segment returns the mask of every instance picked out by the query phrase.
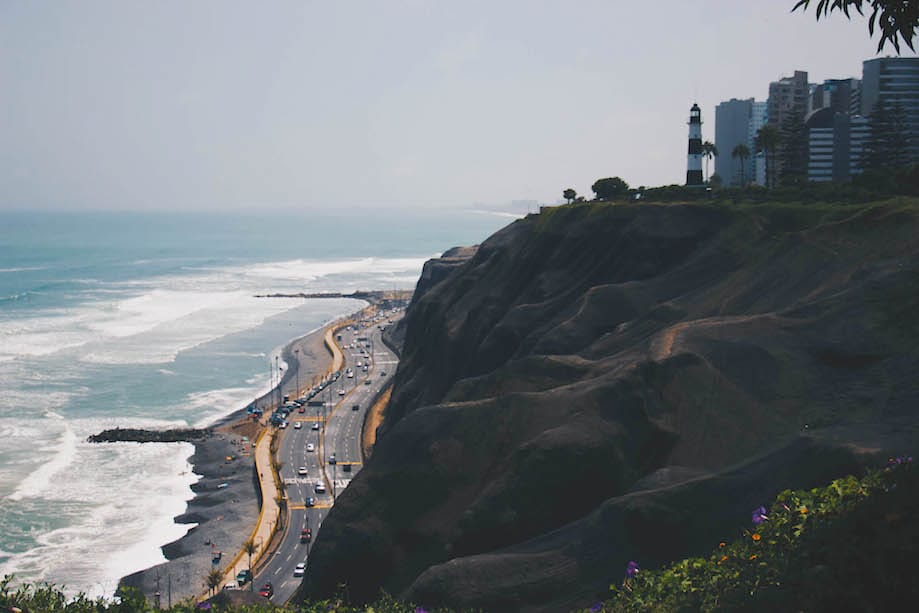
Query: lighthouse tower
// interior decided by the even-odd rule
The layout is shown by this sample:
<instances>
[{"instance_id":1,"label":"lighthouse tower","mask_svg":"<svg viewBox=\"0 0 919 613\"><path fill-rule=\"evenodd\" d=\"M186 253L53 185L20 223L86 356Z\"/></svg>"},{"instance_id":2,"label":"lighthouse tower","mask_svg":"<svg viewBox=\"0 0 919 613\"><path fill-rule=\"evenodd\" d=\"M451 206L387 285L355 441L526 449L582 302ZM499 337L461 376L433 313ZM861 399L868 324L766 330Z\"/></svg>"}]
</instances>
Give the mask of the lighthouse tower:
<instances>
[{"instance_id":1,"label":"lighthouse tower","mask_svg":"<svg viewBox=\"0 0 919 613\"><path fill-rule=\"evenodd\" d=\"M687 170L686 181L686 186L703 186L702 162L701 112L699 106L694 103L691 108L689 122Z\"/></svg>"}]
</instances>

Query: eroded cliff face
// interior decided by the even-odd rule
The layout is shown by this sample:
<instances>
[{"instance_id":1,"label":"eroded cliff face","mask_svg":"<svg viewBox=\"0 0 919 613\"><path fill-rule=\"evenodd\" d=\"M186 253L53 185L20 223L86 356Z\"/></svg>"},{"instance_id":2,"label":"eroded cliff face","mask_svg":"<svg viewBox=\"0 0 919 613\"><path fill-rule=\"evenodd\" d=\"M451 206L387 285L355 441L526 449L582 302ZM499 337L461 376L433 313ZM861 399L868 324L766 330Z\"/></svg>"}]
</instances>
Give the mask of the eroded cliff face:
<instances>
[{"instance_id":1,"label":"eroded cliff face","mask_svg":"<svg viewBox=\"0 0 919 613\"><path fill-rule=\"evenodd\" d=\"M830 208L773 206L740 209L693 205L598 205L561 207L517 221L489 238L440 282L418 293L405 318L405 343L391 403L373 457L338 500L317 537L305 590L312 595L330 594L343 582L354 599L374 598L380 589L426 604L505 610L558 610L594 602L633 558L648 566L709 550L713 543L734 537L749 522L749 511L787 487L810 487L854 470L891 450L915 449L919 318L918 205L900 202L876 206Z\"/></svg>"}]
</instances>

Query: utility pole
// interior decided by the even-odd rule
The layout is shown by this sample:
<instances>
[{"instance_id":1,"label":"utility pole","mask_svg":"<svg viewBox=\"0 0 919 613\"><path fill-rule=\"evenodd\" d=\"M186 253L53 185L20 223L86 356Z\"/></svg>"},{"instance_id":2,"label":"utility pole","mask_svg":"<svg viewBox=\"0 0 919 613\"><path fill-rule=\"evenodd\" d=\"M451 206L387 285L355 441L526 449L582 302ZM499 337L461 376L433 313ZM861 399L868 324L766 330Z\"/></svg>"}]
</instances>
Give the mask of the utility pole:
<instances>
[{"instance_id":1,"label":"utility pole","mask_svg":"<svg viewBox=\"0 0 919 613\"><path fill-rule=\"evenodd\" d=\"M277 407L280 408L281 404L281 374L279 364L279 356L275 355L275 365L277 372Z\"/></svg>"}]
</instances>

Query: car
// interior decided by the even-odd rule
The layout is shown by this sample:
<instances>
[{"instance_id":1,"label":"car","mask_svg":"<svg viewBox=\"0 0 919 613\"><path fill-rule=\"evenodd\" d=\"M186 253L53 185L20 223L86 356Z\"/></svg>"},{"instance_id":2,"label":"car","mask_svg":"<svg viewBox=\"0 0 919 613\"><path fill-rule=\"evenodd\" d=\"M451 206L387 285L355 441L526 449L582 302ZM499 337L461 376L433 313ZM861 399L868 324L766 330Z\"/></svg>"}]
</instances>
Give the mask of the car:
<instances>
[{"instance_id":1,"label":"car","mask_svg":"<svg viewBox=\"0 0 919 613\"><path fill-rule=\"evenodd\" d=\"M309 452L314 452L315 450L315 445L312 443L308 443L306 446L306 451Z\"/></svg>"},{"instance_id":2,"label":"car","mask_svg":"<svg viewBox=\"0 0 919 613\"><path fill-rule=\"evenodd\" d=\"M347 374L347 378L353 378L354 376L353 372L348 372Z\"/></svg>"},{"instance_id":3,"label":"car","mask_svg":"<svg viewBox=\"0 0 919 613\"><path fill-rule=\"evenodd\" d=\"M338 392L339 397L340 396L344 396L346 392L342 389L341 388Z\"/></svg>"},{"instance_id":4,"label":"car","mask_svg":"<svg viewBox=\"0 0 919 613\"><path fill-rule=\"evenodd\" d=\"M326 488L323 482L318 480L315 484L314 488L316 493L324 493L326 492Z\"/></svg>"},{"instance_id":5,"label":"car","mask_svg":"<svg viewBox=\"0 0 919 613\"><path fill-rule=\"evenodd\" d=\"M387 371L381 371L381 377L385 377L387 373L385 372Z\"/></svg>"},{"instance_id":6,"label":"car","mask_svg":"<svg viewBox=\"0 0 919 613\"><path fill-rule=\"evenodd\" d=\"M271 598L273 595L273 585L269 580L261 587L259 591L259 595L266 598Z\"/></svg>"},{"instance_id":7,"label":"car","mask_svg":"<svg viewBox=\"0 0 919 613\"><path fill-rule=\"evenodd\" d=\"M307 475L307 467L301 465L298 469L298 475L304 476Z\"/></svg>"},{"instance_id":8,"label":"car","mask_svg":"<svg viewBox=\"0 0 919 613\"><path fill-rule=\"evenodd\" d=\"M284 420L280 422L279 427L281 429L286 429L288 425L289 422L285 420Z\"/></svg>"},{"instance_id":9,"label":"car","mask_svg":"<svg viewBox=\"0 0 919 613\"><path fill-rule=\"evenodd\" d=\"M333 453L329 456L328 460L328 464L333 465L335 465L337 461L335 452Z\"/></svg>"},{"instance_id":10,"label":"car","mask_svg":"<svg viewBox=\"0 0 919 613\"><path fill-rule=\"evenodd\" d=\"M294 423L294 429L301 429L302 427L302 422L298 422L300 421Z\"/></svg>"},{"instance_id":11,"label":"car","mask_svg":"<svg viewBox=\"0 0 919 613\"><path fill-rule=\"evenodd\" d=\"M241 586L248 582L252 580L253 576L250 569L244 569L238 573L236 577L238 585Z\"/></svg>"},{"instance_id":12,"label":"car","mask_svg":"<svg viewBox=\"0 0 919 613\"><path fill-rule=\"evenodd\" d=\"M371 385L371 382L369 378L365 380L364 384L367 385Z\"/></svg>"},{"instance_id":13,"label":"car","mask_svg":"<svg viewBox=\"0 0 919 613\"><path fill-rule=\"evenodd\" d=\"M348 473L352 472L352 464L348 463L342 464L342 468L343 472L347 472Z\"/></svg>"},{"instance_id":14,"label":"car","mask_svg":"<svg viewBox=\"0 0 919 613\"><path fill-rule=\"evenodd\" d=\"M305 573L306 563L302 562L297 564L294 570L293 577L303 577Z\"/></svg>"},{"instance_id":15,"label":"car","mask_svg":"<svg viewBox=\"0 0 919 613\"><path fill-rule=\"evenodd\" d=\"M352 410L354 411L358 411L360 409L360 405L358 404L353 404L352 406Z\"/></svg>"},{"instance_id":16,"label":"car","mask_svg":"<svg viewBox=\"0 0 919 613\"><path fill-rule=\"evenodd\" d=\"M305 543L310 542L312 534L310 527L305 529L301 530L300 537L300 542Z\"/></svg>"},{"instance_id":17,"label":"car","mask_svg":"<svg viewBox=\"0 0 919 613\"><path fill-rule=\"evenodd\" d=\"M318 422L314 422L312 426L312 430L314 431L318 431L320 428L320 423Z\"/></svg>"},{"instance_id":18,"label":"car","mask_svg":"<svg viewBox=\"0 0 919 613\"><path fill-rule=\"evenodd\" d=\"M314 507L315 505L315 499L312 497L306 497L305 502L305 506L308 507Z\"/></svg>"},{"instance_id":19,"label":"car","mask_svg":"<svg viewBox=\"0 0 919 613\"><path fill-rule=\"evenodd\" d=\"M362 361L358 361L357 360L356 365L359 368L363 366Z\"/></svg>"}]
</instances>

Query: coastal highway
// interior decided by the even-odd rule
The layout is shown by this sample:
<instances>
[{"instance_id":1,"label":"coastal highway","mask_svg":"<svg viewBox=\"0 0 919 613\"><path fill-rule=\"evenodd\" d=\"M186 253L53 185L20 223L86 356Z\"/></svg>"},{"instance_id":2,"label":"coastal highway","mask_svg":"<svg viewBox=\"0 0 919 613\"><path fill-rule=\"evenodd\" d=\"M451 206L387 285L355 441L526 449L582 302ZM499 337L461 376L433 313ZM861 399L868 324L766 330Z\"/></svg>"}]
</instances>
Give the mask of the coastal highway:
<instances>
[{"instance_id":1,"label":"coastal highway","mask_svg":"<svg viewBox=\"0 0 919 613\"><path fill-rule=\"evenodd\" d=\"M290 424L282 433L277 454L288 500L289 520L283 540L253 582L256 592L266 581L271 581L275 592L271 599L275 603L287 602L303 579L293 576L296 564L307 561L310 548L336 496L344 490L362 466L361 438L363 423L372 400L390 381L398 362L397 358L381 341L379 327L402 316L402 311L384 313L384 317L340 330L338 343L342 350L345 361L340 378L323 389L313 400L323 399L325 407L304 407L304 412L293 411L290 416ZM310 542L300 543L300 532L307 527L313 531ZM317 481L324 486L325 492L317 492ZM313 507L306 504L307 498L313 498ZM306 475L299 474L301 466L306 469ZM345 375L349 368L354 377ZM311 443L314 451L306 451Z\"/></svg>"}]
</instances>

